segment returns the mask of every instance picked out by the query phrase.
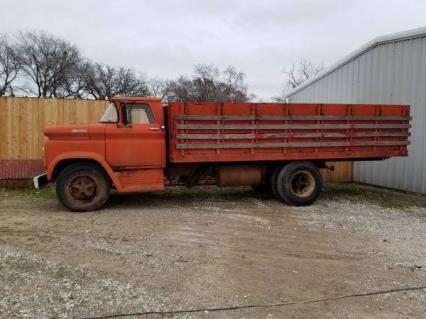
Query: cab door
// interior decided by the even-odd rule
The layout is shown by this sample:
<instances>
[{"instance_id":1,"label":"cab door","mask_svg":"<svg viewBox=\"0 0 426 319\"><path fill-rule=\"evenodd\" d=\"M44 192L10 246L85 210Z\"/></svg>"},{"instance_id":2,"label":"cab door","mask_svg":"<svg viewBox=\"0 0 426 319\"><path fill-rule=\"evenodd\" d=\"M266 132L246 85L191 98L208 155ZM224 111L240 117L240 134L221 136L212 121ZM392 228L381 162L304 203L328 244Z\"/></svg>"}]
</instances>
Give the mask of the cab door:
<instances>
[{"instance_id":1,"label":"cab door","mask_svg":"<svg viewBox=\"0 0 426 319\"><path fill-rule=\"evenodd\" d=\"M106 161L114 168L156 168L165 167L165 144L164 117L161 104L155 105L151 105L147 103L126 103L122 109L123 121L122 125L108 125L105 132L106 138ZM152 108L159 108L154 110Z\"/></svg>"}]
</instances>

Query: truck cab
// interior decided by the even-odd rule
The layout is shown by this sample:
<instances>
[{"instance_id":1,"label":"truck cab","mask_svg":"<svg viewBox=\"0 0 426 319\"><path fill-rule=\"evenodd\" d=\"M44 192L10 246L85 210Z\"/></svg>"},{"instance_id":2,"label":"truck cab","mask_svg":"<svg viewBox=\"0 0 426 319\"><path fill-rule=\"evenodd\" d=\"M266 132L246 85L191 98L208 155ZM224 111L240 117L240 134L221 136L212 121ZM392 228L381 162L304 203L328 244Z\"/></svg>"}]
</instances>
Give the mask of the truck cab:
<instances>
[{"instance_id":1,"label":"truck cab","mask_svg":"<svg viewBox=\"0 0 426 319\"><path fill-rule=\"evenodd\" d=\"M143 98L128 97L126 98L114 97L100 121L101 124L105 125L105 158L107 162L112 168L124 170L142 168L164 168L166 160L165 145L165 130L164 107L159 99L153 98Z\"/></svg>"},{"instance_id":2,"label":"truck cab","mask_svg":"<svg viewBox=\"0 0 426 319\"><path fill-rule=\"evenodd\" d=\"M34 183L39 186L45 182L56 182L56 189L60 201L71 210L79 211L94 210L107 200L110 187L120 192L135 192L164 189L164 171L166 160L165 107L158 98L142 97L124 97L116 96L112 100L98 124L51 126L42 130L47 138L44 146L46 175L36 177Z\"/></svg>"}]
</instances>

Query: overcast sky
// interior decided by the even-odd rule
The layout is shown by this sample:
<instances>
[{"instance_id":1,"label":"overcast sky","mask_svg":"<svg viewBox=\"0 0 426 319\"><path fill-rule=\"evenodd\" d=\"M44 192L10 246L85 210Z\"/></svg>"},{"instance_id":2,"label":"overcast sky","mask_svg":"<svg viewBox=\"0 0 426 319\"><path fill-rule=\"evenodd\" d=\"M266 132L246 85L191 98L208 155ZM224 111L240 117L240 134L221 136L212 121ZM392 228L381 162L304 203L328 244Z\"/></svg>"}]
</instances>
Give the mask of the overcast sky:
<instances>
[{"instance_id":1,"label":"overcast sky","mask_svg":"<svg viewBox=\"0 0 426 319\"><path fill-rule=\"evenodd\" d=\"M73 42L79 46L84 55L95 61L133 68L149 77L174 78L180 74L191 75L194 64L202 63L214 64L221 67L233 65L246 73L250 92L255 93L259 99L267 100L280 93L284 80L281 72L284 67L296 62L303 56L317 63L331 64L377 36L419 27L426 26L426 1L418 0L345 0L167 0L148 1L144 0L0 0L1 15L0 24L0 33L13 34L20 30L44 30Z\"/></svg>"}]
</instances>

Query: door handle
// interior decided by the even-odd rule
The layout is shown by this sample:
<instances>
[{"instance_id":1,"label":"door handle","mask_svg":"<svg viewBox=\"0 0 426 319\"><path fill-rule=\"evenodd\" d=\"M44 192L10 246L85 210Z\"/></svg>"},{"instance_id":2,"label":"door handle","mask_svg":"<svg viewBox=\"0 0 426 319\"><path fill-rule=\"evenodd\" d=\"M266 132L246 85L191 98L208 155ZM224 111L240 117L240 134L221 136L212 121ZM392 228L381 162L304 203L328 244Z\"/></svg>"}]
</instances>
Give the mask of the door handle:
<instances>
[{"instance_id":1,"label":"door handle","mask_svg":"<svg viewBox=\"0 0 426 319\"><path fill-rule=\"evenodd\" d=\"M159 131L159 128L157 127L151 127L147 129L150 129L148 130L155 131Z\"/></svg>"}]
</instances>

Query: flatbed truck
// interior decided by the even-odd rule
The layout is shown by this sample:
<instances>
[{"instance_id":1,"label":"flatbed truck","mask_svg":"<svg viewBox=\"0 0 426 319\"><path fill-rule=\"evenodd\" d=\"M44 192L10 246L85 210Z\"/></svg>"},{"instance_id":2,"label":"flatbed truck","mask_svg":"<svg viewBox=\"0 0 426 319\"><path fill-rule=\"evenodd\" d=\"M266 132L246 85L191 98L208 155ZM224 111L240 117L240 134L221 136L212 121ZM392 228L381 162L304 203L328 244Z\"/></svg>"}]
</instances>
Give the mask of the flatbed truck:
<instances>
[{"instance_id":1,"label":"flatbed truck","mask_svg":"<svg viewBox=\"0 0 426 319\"><path fill-rule=\"evenodd\" d=\"M407 156L407 152L410 124L410 111L407 105L344 104L236 103L207 102L203 103L180 102L163 104L159 98L117 96L112 99L99 123L87 125L64 125L45 128L44 156L46 173L34 178L34 184L38 187L47 183L55 183L57 197L62 204L71 211L85 211L98 210L104 206L112 189L119 193L161 191L168 186L182 186L192 187L198 185L239 186L251 186L260 191L269 191L279 200L287 204L297 206L308 205L314 202L320 194L323 183L320 170L326 168L326 161L381 160L396 156Z\"/></svg>"}]
</instances>

